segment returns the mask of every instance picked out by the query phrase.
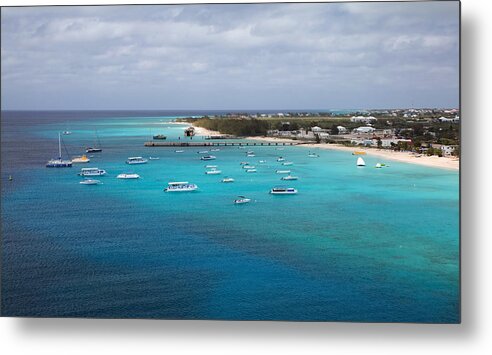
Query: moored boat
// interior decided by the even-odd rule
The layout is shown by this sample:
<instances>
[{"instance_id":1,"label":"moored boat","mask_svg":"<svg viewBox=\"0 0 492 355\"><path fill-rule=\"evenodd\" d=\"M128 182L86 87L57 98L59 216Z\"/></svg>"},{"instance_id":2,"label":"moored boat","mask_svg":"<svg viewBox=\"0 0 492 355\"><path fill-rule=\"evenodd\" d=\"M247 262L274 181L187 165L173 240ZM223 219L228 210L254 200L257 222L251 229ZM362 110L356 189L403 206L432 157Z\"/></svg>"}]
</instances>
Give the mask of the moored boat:
<instances>
[{"instance_id":1,"label":"moored boat","mask_svg":"<svg viewBox=\"0 0 492 355\"><path fill-rule=\"evenodd\" d=\"M90 160L86 155L82 155L82 156L73 157L72 159L72 163L89 163L90 161Z\"/></svg>"},{"instance_id":2,"label":"moored boat","mask_svg":"<svg viewBox=\"0 0 492 355\"><path fill-rule=\"evenodd\" d=\"M78 175L83 176L104 176L106 173L106 171L102 169L96 168L82 168Z\"/></svg>"},{"instance_id":3,"label":"moored boat","mask_svg":"<svg viewBox=\"0 0 492 355\"><path fill-rule=\"evenodd\" d=\"M59 132L59 153L58 158L54 159L51 159L47 162L46 167L51 168L53 168L72 167L72 161L70 160L66 160L62 159L61 148L61 136Z\"/></svg>"},{"instance_id":4,"label":"moored boat","mask_svg":"<svg viewBox=\"0 0 492 355\"><path fill-rule=\"evenodd\" d=\"M281 162L285 161L285 158L281 157L279 157L278 159L277 157L277 162Z\"/></svg>"},{"instance_id":5,"label":"moored boat","mask_svg":"<svg viewBox=\"0 0 492 355\"><path fill-rule=\"evenodd\" d=\"M116 178L121 179L137 179L141 177L137 174L133 173L123 173L116 176L118 177Z\"/></svg>"},{"instance_id":6,"label":"moored boat","mask_svg":"<svg viewBox=\"0 0 492 355\"><path fill-rule=\"evenodd\" d=\"M284 166L288 166L293 165L293 162L285 162L281 164Z\"/></svg>"},{"instance_id":7,"label":"moored boat","mask_svg":"<svg viewBox=\"0 0 492 355\"><path fill-rule=\"evenodd\" d=\"M285 176L280 179L282 180L298 180L298 177L289 175L287 176Z\"/></svg>"},{"instance_id":8,"label":"moored boat","mask_svg":"<svg viewBox=\"0 0 492 355\"><path fill-rule=\"evenodd\" d=\"M248 169L247 168L246 173L256 173L257 171L257 169L253 168L252 169Z\"/></svg>"},{"instance_id":9,"label":"moored boat","mask_svg":"<svg viewBox=\"0 0 492 355\"><path fill-rule=\"evenodd\" d=\"M296 194L298 193L297 189L290 187L275 187L270 190L270 194L279 195L287 195Z\"/></svg>"},{"instance_id":10,"label":"moored boat","mask_svg":"<svg viewBox=\"0 0 492 355\"><path fill-rule=\"evenodd\" d=\"M279 174L290 174L291 172L291 170L276 170L276 173Z\"/></svg>"},{"instance_id":11,"label":"moored boat","mask_svg":"<svg viewBox=\"0 0 492 355\"><path fill-rule=\"evenodd\" d=\"M208 155L206 156L202 156L200 159L204 161L211 160L215 160L216 158L216 157L212 155Z\"/></svg>"},{"instance_id":12,"label":"moored boat","mask_svg":"<svg viewBox=\"0 0 492 355\"><path fill-rule=\"evenodd\" d=\"M235 181L234 179L229 177L224 177L226 178L222 179L222 182L225 183L230 183Z\"/></svg>"},{"instance_id":13,"label":"moored boat","mask_svg":"<svg viewBox=\"0 0 492 355\"><path fill-rule=\"evenodd\" d=\"M128 157L126 163L130 165L145 164L149 161L148 160L142 157Z\"/></svg>"},{"instance_id":14,"label":"moored boat","mask_svg":"<svg viewBox=\"0 0 492 355\"><path fill-rule=\"evenodd\" d=\"M239 198L234 200L234 204L243 204L251 202L251 199L247 198L244 196L239 196L237 197Z\"/></svg>"},{"instance_id":15,"label":"moored boat","mask_svg":"<svg viewBox=\"0 0 492 355\"><path fill-rule=\"evenodd\" d=\"M196 191L199 187L195 184L191 184L188 182L169 182L167 187L163 190L166 192L187 192Z\"/></svg>"},{"instance_id":16,"label":"moored boat","mask_svg":"<svg viewBox=\"0 0 492 355\"><path fill-rule=\"evenodd\" d=\"M167 138L168 137L162 134L156 134L158 135L153 135L153 139L158 140L166 140Z\"/></svg>"},{"instance_id":17,"label":"moored boat","mask_svg":"<svg viewBox=\"0 0 492 355\"><path fill-rule=\"evenodd\" d=\"M79 182L80 184L87 185L96 185L101 184L101 181L100 180L92 179L86 179L84 180Z\"/></svg>"},{"instance_id":18,"label":"moored boat","mask_svg":"<svg viewBox=\"0 0 492 355\"><path fill-rule=\"evenodd\" d=\"M214 168L213 169L206 171L205 170L205 174L210 175L217 175L221 174L221 170L218 170Z\"/></svg>"}]
</instances>

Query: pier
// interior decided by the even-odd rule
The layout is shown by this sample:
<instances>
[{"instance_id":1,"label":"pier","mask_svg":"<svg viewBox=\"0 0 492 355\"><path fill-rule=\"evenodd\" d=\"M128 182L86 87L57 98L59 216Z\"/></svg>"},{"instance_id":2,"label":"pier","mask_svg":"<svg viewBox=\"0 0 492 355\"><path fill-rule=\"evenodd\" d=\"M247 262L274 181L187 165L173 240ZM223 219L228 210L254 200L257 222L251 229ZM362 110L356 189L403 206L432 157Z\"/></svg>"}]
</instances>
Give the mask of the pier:
<instances>
[{"instance_id":1,"label":"pier","mask_svg":"<svg viewBox=\"0 0 492 355\"><path fill-rule=\"evenodd\" d=\"M144 143L144 146L149 147L203 147L226 146L292 146L304 144L308 144L308 142L160 142L150 141Z\"/></svg>"}]
</instances>

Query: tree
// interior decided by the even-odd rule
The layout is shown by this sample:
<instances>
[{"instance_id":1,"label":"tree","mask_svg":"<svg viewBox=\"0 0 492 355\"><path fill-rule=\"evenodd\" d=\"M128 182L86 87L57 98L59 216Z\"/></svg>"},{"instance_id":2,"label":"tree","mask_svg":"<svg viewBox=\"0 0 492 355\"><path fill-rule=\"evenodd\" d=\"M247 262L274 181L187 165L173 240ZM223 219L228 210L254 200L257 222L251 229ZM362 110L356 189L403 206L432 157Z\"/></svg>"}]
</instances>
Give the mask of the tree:
<instances>
[{"instance_id":1,"label":"tree","mask_svg":"<svg viewBox=\"0 0 492 355\"><path fill-rule=\"evenodd\" d=\"M339 134L339 130L336 124L332 125L332 126L330 130L330 134L333 135L337 135Z\"/></svg>"},{"instance_id":2,"label":"tree","mask_svg":"<svg viewBox=\"0 0 492 355\"><path fill-rule=\"evenodd\" d=\"M382 147L382 142L381 138L378 137L377 140L377 146L380 150Z\"/></svg>"},{"instance_id":3,"label":"tree","mask_svg":"<svg viewBox=\"0 0 492 355\"><path fill-rule=\"evenodd\" d=\"M321 138L320 138L319 134L315 134L316 143L319 144L321 142Z\"/></svg>"}]
</instances>

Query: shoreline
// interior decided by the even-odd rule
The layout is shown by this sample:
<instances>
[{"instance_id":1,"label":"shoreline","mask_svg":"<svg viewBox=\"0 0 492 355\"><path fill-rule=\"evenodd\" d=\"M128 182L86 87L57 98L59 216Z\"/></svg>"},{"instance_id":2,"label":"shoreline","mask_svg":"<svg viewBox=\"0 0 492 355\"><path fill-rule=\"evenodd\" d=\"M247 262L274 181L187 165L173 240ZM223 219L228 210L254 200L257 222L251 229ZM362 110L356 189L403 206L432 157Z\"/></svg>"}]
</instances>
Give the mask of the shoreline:
<instances>
[{"instance_id":1,"label":"shoreline","mask_svg":"<svg viewBox=\"0 0 492 355\"><path fill-rule=\"evenodd\" d=\"M360 147L349 147L337 144L319 143L321 144L311 143L299 145L298 147L305 147L313 149L332 150L342 151L351 153L356 150L359 151L363 151L368 155L399 162L449 170L459 171L460 163L459 159L454 157L443 157L422 155L421 157L416 157L414 153L380 149L376 148ZM300 141L285 138L269 137L260 137L255 136L251 137L245 137L244 139L260 141L274 141L290 143L291 142L298 142ZM195 127L195 134L200 136L217 135L221 135L222 133L195 126L189 122L189 126Z\"/></svg>"},{"instance_id":2,"label":"shoreline","mask_svg":"<svg viewBox=\"0 0 492 355\"><path fill-rule=\"evenodd\" d=\"M414 164L436 168L459 171L459 159L454 157L443 157L422 155L421 157L416 157L414 153L363 147L349 147L337 144L319 143L321 144L311 143L299 145L298 147L303 147L326 150L334 150L347 152L362 151L368 155L405 163ZM276 141L289 143L290 142L300 142L292 139L270 137L248 137L246 139L262 141Z\"/></svg>"}]
</instances>

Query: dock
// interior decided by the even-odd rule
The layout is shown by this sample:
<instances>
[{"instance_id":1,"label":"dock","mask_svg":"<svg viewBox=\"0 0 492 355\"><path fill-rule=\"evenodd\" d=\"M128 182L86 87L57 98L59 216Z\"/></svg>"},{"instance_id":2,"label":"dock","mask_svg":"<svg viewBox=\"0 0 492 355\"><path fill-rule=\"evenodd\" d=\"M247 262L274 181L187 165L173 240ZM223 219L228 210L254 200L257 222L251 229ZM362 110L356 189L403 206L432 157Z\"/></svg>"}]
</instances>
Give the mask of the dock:
<instances>
[{"instance_id":1,"label":"dock","mask_svg":"<svg viewBox=\"0 0 492 355\"><path fill-rule=\"evenodd\" d=\"M144 143L144 146L149 147L174 147L172 148L181 147L204 147L227 146L293 146L297 145L308 144L308 142L222 142L162 142L150 141Z\"/></svg>"}]
</instances>

